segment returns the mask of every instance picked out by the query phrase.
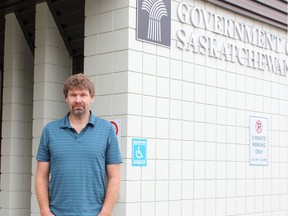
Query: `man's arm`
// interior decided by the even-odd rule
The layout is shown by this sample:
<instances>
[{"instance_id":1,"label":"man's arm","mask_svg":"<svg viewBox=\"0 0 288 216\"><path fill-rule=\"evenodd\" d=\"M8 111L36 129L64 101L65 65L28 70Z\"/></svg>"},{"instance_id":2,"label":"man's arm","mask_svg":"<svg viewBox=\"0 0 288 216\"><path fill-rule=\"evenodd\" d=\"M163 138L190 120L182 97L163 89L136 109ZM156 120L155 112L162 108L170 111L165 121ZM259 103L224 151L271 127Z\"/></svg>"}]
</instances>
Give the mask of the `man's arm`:
<instances>
[{"instance_id":1,"label":"man's arm","mask_svg":"<svg viewBox=\"0 0 288 216\"><path fill-rule=\"evenodd\" d=\"M49 169L50 163L48 162L44 162L38 161L37 164L37 170L35 180L35 186L36 194L40 209L41 216L53 216L53 215L50 210L49 203Z\"/></svg>"},{"instance_id":2,"label":"man's arm","mask_svg":"<svg viewBox=\"0 0 288 216\"><path fill-rule=\"evenodd\" d=\"M107 185L104 203L100 212L98 216L110 216L115 203L118 197L120 188L120 164L113 164L111 165L107 165Z\"/></svg>"}]
</instances>

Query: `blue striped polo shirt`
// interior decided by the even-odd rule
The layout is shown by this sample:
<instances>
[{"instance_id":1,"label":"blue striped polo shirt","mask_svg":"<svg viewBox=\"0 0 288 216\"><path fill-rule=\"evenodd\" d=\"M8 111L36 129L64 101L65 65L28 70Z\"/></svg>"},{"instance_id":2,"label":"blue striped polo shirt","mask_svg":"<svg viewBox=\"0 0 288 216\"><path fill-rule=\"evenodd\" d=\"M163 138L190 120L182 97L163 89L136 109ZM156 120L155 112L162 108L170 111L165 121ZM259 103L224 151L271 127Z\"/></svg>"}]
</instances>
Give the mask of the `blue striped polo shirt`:
<instances>
[{"instance_id":1,"label":"blue striped polo shirt","mask_svg":"<svg viewBox=\"0 0 288 216\"><path fill-rule=\"evenodd\" d=\"M49 123L44 127L41 138L36 159L40 161L50 162L50 170L51 178L49 183L50 197L50 210L57 216L96 216L101 210L105 195L106 181L106 165L113 164L117 164L122 162L122 160L114 127L107 121L97 117L91 111L91 116L89 122L86 126L79 134L71 126L68 117L69 113L63 118Z\"/></svg>"}]
</instances>

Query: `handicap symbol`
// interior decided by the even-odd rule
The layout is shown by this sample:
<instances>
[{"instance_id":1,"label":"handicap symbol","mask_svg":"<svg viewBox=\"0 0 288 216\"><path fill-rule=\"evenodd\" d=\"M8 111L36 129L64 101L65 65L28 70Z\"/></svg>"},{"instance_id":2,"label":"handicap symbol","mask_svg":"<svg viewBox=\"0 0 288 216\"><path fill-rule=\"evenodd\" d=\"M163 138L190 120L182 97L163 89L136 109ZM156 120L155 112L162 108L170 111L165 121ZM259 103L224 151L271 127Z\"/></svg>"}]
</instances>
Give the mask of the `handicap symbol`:
<instances>
[{"instance_id":1,"label":"handicap symbol","mask_svg":"<svg viewBox=\"0 0 288 216\"><path fill-rule=\"evenodd\" d=\"M132 153L133 151L132 158L132 166L146 166L147 164L147 140L145 139L132 139Z\"/></svg>"},{"instance_id":2,"label":"handicap symbol","mask_svg":"<svg viewBox=\"0 0 288 216\"><path fill-rule=\"evenodd\" d=\"M140 146L138 146L138 148L135 153L136 153L136 156L138 159L143 158L143 155L140 149Z\"/></svg>"}]
</instances>

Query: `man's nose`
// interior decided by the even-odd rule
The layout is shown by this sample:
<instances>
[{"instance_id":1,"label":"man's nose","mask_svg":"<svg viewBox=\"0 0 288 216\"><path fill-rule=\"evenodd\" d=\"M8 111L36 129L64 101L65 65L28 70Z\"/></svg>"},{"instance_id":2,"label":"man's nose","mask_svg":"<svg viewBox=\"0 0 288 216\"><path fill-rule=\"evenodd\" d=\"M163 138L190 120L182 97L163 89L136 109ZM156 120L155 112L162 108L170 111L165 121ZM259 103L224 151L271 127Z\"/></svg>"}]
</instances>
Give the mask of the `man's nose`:
<instances>
[{"instance_id":1,"label":"man's nose","mask_svg":"<svg viewBox=\"0 0 288 216\"><path fill-rule=\"evenodd\" d=\"M80 95L77 95L75 99L75 102L81 102L81 98Z\"/></svg>"}]
</instances>

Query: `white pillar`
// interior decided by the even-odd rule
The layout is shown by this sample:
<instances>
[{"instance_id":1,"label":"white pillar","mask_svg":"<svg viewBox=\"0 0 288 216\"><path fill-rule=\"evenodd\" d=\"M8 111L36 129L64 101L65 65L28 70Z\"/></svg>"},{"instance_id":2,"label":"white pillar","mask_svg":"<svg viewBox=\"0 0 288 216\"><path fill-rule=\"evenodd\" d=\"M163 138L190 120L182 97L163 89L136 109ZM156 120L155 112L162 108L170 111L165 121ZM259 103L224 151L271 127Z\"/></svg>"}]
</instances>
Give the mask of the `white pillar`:
<instances>
[{"instance_id":1,"label":"white pillar","mask_svg":"<svg viewBox=\"0 0 288 216\"><path fill-rule=\"evenodd\" d=\"M6 16L5 39L4 64L4 74L3 105L2 134L1 151L2 155L1 160L1 185L0 200L1 204L0 215L11 216L30 216L31 173L32 139L32 125L33 71L33 57L14 14L10 14Z\"/></svg>"},{"instance_id":2,"label":"white pillar","mask_svg":"<svg viewBox=\"0 0 288 216\"><path fill-rule=\"evenodd\" d=\"M64 98L62 91L63 84L67 78L72 74L72 60L65 46L49 9L46 3L41 3L36 6L36 18L35 47L34 85L33 135L33 139L32 182L31 216L39 215L39 209L34 189L34 181L37 162L35 158L36 156L40 138L44 125L50 121L63 117L68 110Z\"/></svg>"}]
</instances>

